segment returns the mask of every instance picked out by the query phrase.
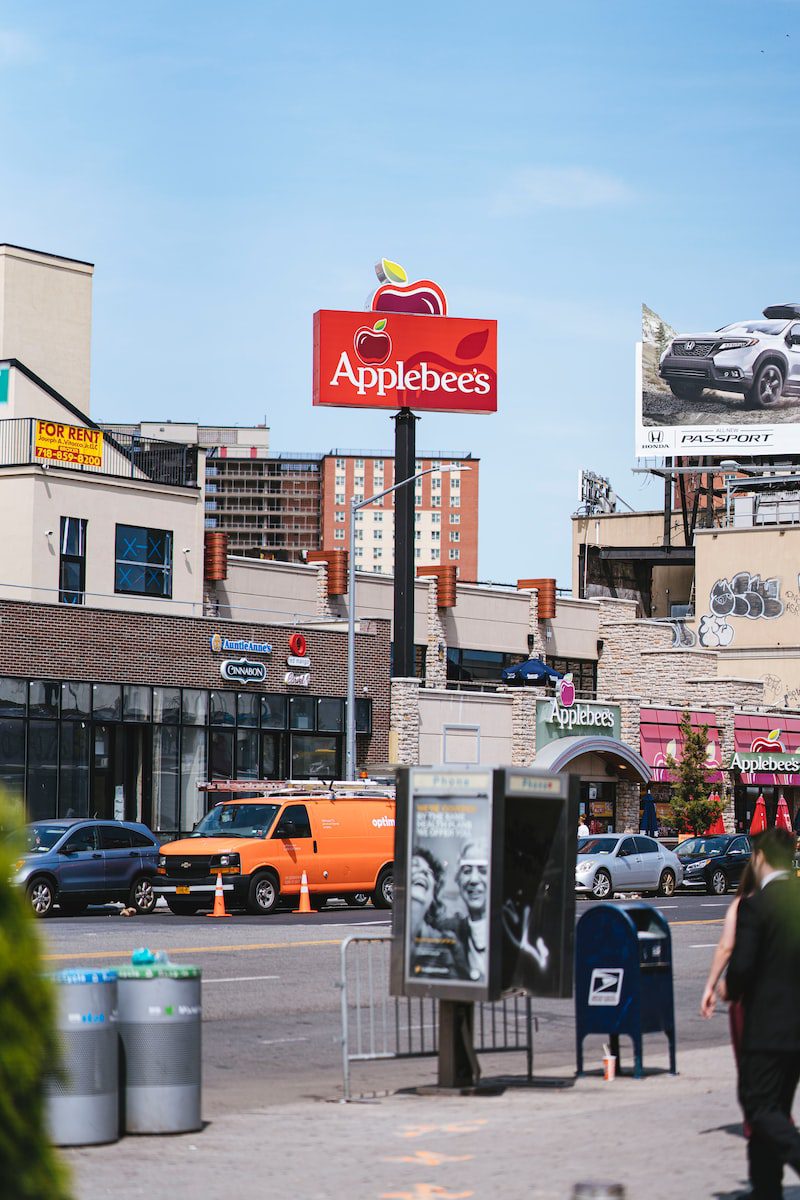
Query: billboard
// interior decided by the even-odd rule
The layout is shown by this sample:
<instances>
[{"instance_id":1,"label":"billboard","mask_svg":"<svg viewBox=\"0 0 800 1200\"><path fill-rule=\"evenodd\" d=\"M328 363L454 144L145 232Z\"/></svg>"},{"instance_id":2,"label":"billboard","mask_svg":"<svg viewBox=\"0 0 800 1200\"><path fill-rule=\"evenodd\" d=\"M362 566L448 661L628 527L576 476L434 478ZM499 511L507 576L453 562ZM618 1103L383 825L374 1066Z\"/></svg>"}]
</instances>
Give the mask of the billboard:
<instances>
[{"instance_id":1,"label":"billboard","mask_svg":"<svg viewBox=\"0 0 800 1200\"><path fill-rule=\"evenodd\" d=\"M739 319L709 330L698 330L684 324L673 326L646 305L642 305L642 337L637 356L636 405L636 456L708 456L722 459L764 454L800 452L800 302L765 306L761 315Z\"/></svg>"},{"instance_id":2,"label":"billboard","mask_svg":"<svg viewBox=\"0 0 800 1200\"><path fill-rule=\"evenodd\" d=\"M103 442L103 435L101 431L44 420L37 420L35 430L35 458L54 462L69 463L98 467L102 466Z\"/></svg>"},{"instance_id":3,"label":"billboard","mask_svg":"<svg viewBox=\"0 0 800 1200\"><path fill-rule=\"evenodd\" d=\"M428 279L410 281L403 267L383 258L375 267L379 282L366 312L321 310L314 314L313 405L399 409L405 407L423 411L489 413L497 411L497 321L447 317L447 298L439 285Z\"/></svg>"}]
</instances>

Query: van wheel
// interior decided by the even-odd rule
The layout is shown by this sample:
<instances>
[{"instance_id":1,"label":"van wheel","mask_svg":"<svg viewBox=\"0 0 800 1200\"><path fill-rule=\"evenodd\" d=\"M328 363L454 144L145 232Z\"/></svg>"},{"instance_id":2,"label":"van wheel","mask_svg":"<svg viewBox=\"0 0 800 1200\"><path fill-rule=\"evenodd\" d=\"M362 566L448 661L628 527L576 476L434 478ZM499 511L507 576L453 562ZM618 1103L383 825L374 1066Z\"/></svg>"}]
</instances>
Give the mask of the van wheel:
<instances>
[{"instance_id":1,"label":"van wheel","mask_svg":"<svg viewBox=\"0 0 800 1200\"><path fill-rule=\"evenodd\" d=\"M280 896L278 880L272 872L263 872L253 877L251 881L248 894L247 908L250 913L258 915L266 915L274 911L277 906Z\"/></svg>"},{"instance_id":2,"label":"van wheel","mask_svg":"<svg viewBox=\"0 0 800 1200\"><path fill-rule=\"evenodd\" d=\"M393 900L393 866L387 866L381 872L378 878L376 888L372 896L374 907L385 909L391 908Z\"/></svg>"},{"instance_id":3,"label":"van wheel","mask_svg":"<svg viewBox=\"0 0 800 1200\"><path fill-rule=\"evenodd\" d=\"M345 898L348 905L358 907L363 907L368 904L370 897L369 892L358 892L348 894Z\"/></svg>"}]
</instances>

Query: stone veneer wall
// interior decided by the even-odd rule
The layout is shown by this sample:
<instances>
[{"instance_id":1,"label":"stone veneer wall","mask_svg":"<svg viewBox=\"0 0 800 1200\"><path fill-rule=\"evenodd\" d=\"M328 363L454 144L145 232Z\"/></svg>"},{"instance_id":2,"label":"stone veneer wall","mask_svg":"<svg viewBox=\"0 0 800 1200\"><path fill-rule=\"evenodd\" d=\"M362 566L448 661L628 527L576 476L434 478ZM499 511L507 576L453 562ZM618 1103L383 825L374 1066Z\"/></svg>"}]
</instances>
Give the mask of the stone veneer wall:
<instances>
[{"instance_id":1,"label":"stone veneer wall","mask_svg":"<svg viewBox=\"0 0 800 1200\"><path fill-rule=\"evenodd\" d=\"M425 674L427 687L445 687L447 680L447 639L442 610L438 606L438 578L432 575L428 580L427 609L427 640Z\"/></svg>"},{"instance_id":2,"label":"stone veneer wall","mask_svg":"<svg viewBox=\"0 0 800 1200\"><path fill-rule=\"evenodd\" d=\"M391 682L391 720L389 740L391 760L400 765L413 766L419 763L420 724L420 680L415 678L393 678Z\"/></svg>"}]
</instances>

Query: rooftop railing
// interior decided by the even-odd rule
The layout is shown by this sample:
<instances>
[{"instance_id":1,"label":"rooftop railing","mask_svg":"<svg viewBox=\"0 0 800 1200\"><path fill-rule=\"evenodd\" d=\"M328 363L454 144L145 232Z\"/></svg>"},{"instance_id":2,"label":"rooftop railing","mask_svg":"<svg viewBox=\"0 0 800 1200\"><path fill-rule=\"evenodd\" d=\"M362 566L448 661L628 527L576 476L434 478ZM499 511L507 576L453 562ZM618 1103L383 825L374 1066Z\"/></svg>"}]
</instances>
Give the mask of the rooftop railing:
<instances>
[{"instance_id":1,"label":"rooftop railing","mask_svg":"<svg viewBox=\"0 0 800 1200\"><path fill-rule=\"evenodd\" d=\"M198 487L198 456L196 447L183 444L144 438L123 432L103 430L103 452L100 466L39 457L36 453L36 418L13 418L0 421L0 467L34 465L84 474L146 480L157 483L181 487Z\"/></svg>"}]
</instances>

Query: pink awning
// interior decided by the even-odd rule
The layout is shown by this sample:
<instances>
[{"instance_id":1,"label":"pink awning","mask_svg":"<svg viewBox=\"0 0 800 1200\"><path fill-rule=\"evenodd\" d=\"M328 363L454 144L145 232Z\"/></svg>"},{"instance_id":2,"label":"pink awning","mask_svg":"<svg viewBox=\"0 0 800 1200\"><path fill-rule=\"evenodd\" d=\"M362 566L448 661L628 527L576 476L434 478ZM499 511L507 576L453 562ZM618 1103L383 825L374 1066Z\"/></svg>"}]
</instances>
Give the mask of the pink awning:
<instances>
[{"instance_id":1,"label":"pink awning","mask_svg":"<svg viewBox=\"0 0 800 1200\"><path fill-rule=\"evenodd\" d=\"M667 782L670 776L666 765L668 754L680 762L682 750L682 740L679 726L683 715L682 709L642 708L640 712L640 746L642 758L651 767L654 782ZM690 716L693 729L708 725L708 744L706 766L706 778L709 783L724 783L721 765L721 743L716 714L710 711L691 711Z\"/></svg>"}]
</instances>

